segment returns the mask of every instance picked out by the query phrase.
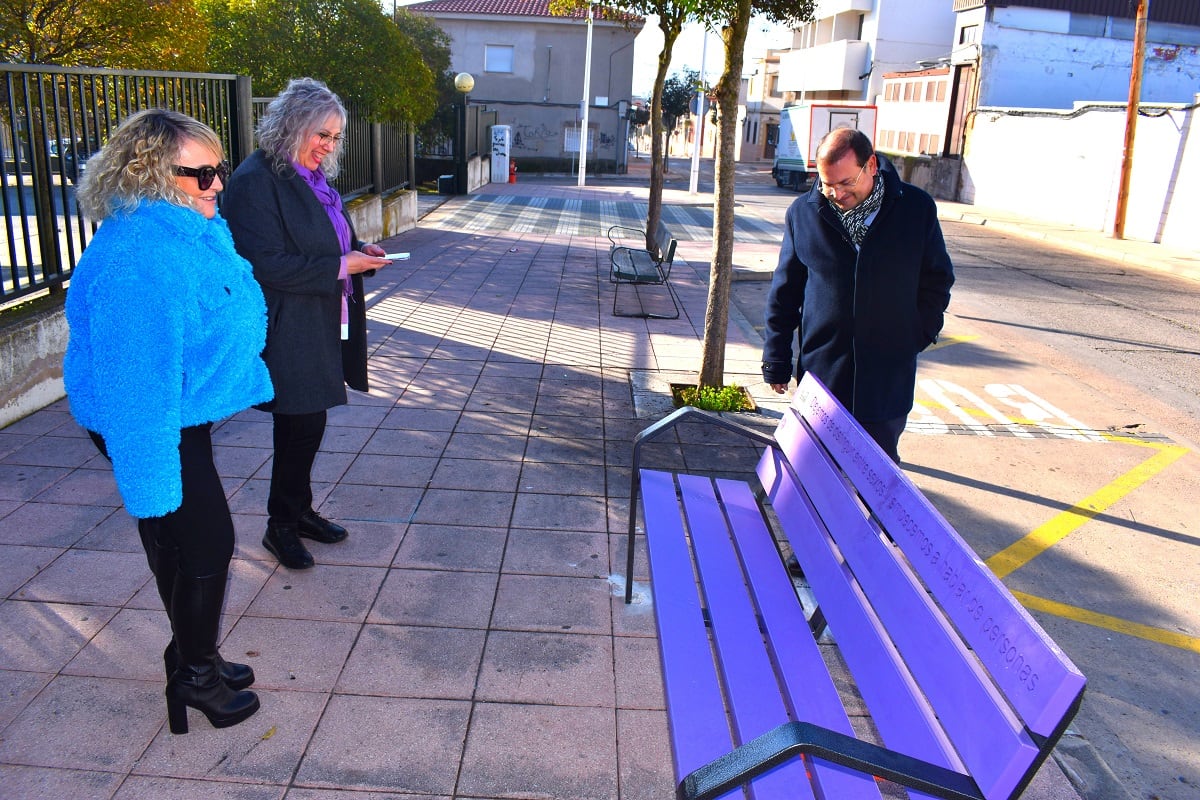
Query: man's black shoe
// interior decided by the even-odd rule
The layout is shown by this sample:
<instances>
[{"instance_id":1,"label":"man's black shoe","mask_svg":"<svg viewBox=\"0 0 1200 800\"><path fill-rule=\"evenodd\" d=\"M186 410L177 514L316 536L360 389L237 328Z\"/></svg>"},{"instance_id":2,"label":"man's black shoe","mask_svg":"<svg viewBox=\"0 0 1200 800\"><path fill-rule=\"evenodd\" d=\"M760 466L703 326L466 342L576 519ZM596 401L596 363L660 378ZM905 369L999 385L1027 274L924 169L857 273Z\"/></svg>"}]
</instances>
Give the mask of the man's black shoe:
<instances>
[{"instance_id":1,"label":"man's black shoe","mask_svg":"<svg viewBox=\"0 0 1200 800\"><path fill-rule=\"evenodd\" d=\"M297 526L268 523L267 531L262 541L263 546L278 559L280 564L289 569L300 570L311 568L315 563L312 556L300 541Z\"/></svg>"},{"instance_id":2,"label":"man's black shoe","mask_svg":"<svg viewBox=\"0 0 1200 800\"><path fill-rule=\"evenodd\" d=\"M311 509L301 515L297 524L299 535L318 542L327 544L339 542L347 538L348 534L347 530L341 526L327 520L323 518Z\"/></svg>"}]
</instances>

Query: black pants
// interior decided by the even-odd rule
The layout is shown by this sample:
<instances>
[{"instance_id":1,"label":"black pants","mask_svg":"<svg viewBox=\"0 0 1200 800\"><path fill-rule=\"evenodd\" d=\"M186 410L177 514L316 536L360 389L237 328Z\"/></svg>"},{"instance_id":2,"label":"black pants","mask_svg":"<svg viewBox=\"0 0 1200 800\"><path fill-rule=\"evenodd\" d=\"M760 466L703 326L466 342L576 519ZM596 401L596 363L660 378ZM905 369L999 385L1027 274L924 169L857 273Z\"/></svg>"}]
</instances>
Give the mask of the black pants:
<instances>
[{"instance_id":1,"label":"black pants","mask_svg":"<svg viewBox=\"0 0 1200 800\"><path fill-rule=\"evenodd\" d=\"M900 458L898 452L898 441L906 426L907 415L879 422L866 422L860 423L864 429L879 445L883 450L896 464L900 464Z\"/></svg>"},{"instance_id":2,"label":"black pants","mask_svg":"<svg viewBox=\"0 0 1200 800\"><path fill-rule=\"evenodd\" d=\"M226 571L234 552L235 532L227 500L213 460L211 440L211 423L182 429L179 449L181 461L182 503L178 509L155 519L159 524L159 535L179 551L178 571L189 577L202 577ZM102 454L108 457L106 445L101 435L88 431Z\"/></svg>"},{"instance_id":3,"label":"black pants","mask_svg":"<svg viewBox=\"0 0 1200 800\"><path fill-rule=\"evenodd\" d=\"M315 413L298 415L273 414L273 435L274 453L267 509L271 522L277 524L294 524L304 512L311 508L313 497L311 485L311 470L322 441L328 413L323 410Z\"/></svg>"}]
</instances>

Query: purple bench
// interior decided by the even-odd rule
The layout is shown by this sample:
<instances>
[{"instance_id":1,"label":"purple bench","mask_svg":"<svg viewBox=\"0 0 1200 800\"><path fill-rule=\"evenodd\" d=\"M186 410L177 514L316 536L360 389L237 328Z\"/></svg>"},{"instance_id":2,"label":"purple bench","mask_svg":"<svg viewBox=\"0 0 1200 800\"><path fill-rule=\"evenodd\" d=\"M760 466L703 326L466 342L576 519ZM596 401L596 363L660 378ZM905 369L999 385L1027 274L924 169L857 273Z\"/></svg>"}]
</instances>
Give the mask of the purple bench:
<instances>
[{"instance_id":1,"label":"purple bench","mask_svg":"<svg viewBox=\"0 0 1200 800\"><path fill-rule=\"evenodd\" d=\"M816 379L806 375L772 437L707 412L683 408L635 437L629 531L626 603L631 600L636 514L641 498L678 798L742 797L745 784L757 800L780 798L881 798L875 775L910 788L909 797L1004 799L1020 796L1079 708L1086 681L1080 672L918 490ZM641 444L685 420L698 418L767 444L757 470L759 492L746 482L640 469ZM759 501L769 501L819 606L806 616ZM836 642L836 653L818 639L825 624Z\"/></svg>"}]
</instances>

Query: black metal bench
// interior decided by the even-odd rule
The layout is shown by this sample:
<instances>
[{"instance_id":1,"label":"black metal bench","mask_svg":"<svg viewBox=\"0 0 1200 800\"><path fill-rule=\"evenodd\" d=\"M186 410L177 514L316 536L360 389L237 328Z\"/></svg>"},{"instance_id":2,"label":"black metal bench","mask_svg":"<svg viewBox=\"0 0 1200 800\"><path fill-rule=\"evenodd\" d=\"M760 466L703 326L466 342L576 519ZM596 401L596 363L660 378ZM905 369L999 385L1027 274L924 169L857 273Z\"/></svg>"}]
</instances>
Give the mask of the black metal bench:
<instances>
[{"instance_id":1,"label":"black metal bench","mask_svg":"<svg viewBox=\"0 0 1200 800\"><path fill-rule=\"evenodd\" d=\"M773 798L881 798L875 776L911 788L910 796L987 800L1016 797L1025 789L1079 708L1086 682L1080 672L918 490L811 374L803 379L773 436L692 408L681 409L635 437L625 601L632 599L635 522L640 496L679 798L718 798L746 783L757 800ZM640 469L641 445L686 420L698 417L768 445L756 469L761 495L746 482ZM799 561L818 607L806 615L759 502L765 498ZM826 627L836 642L836 653L819 634Z\"/></svg>"},{"instance_id":2,"label":"black metal bench","mask_svg":"<svg viewBox=\"0 0 1200 800\"><path fill-rule=\"evenodd\" d=\"M610 242L610 280L614 285L613 316L665 319L677 319L680 313L677 298L669 280L678 241L670 234L664 223L659 223L652 246L647 246L648 238L644 230L622 226L610 226L607 234ZM644 286L649 285L660 285L665 287L674 309L674 314L647 313L639 295L639 313L627 313L618 311L618 295L620 285ZM639 244L635 246L628 243L636 238Z\"/></svg>"}]
</instances>

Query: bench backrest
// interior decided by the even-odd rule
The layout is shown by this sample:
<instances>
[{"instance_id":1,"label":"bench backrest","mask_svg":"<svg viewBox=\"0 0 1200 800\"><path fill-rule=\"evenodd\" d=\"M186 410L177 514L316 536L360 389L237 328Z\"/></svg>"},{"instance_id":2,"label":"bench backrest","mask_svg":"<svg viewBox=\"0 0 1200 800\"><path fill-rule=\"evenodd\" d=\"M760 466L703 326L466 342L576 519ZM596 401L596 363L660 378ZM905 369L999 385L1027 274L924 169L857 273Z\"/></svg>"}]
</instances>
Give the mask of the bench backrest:
<instances>
[{"instance_id":1,"label":"bench backrest","mask_svg":"<svg viewBox=\"0 0 1200 800\"><path fill-rule=\"evenodd\" d=\"M1010 798L1024 789L1078 708L1086 679L918 490L814 377L804 377L775 435L781 450L768 450L759 464L759 477L790 540L885 746L972 775L986 798Z\"/></svg>"},{"instance_id":2,"label":"bench backrest","mask_svg":"<svg viewBox=\"0 0 1200 800\"><path fill-rule=\"evenodd\" d=\"M672 264L677 245L677 240L671 236L669 231L664 223L660 222L657 229L655 239L656 258L660 264L668 267Z\"/></svg>"}]
</instances>

